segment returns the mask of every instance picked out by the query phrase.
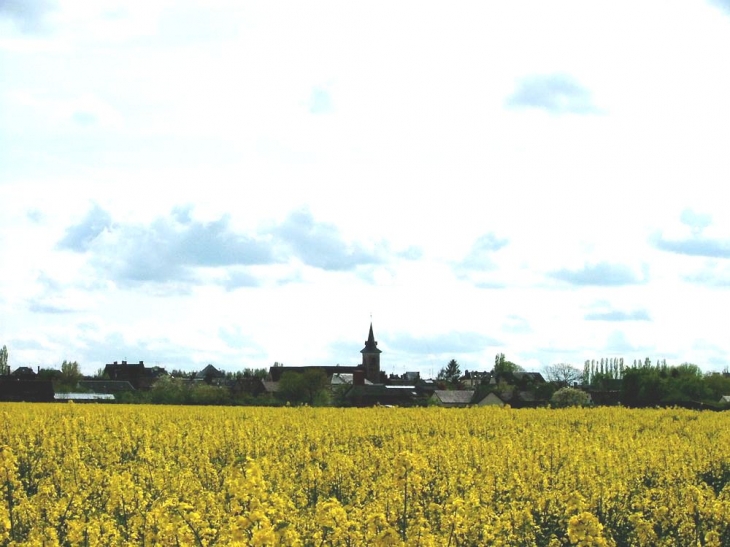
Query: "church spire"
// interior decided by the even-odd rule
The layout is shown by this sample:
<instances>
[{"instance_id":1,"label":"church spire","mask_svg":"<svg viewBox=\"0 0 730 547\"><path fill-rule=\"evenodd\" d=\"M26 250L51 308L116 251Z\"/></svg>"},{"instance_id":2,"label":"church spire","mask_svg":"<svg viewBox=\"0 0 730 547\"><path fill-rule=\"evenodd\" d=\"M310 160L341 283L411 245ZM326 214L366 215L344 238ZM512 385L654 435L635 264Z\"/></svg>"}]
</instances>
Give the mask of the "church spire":
<instances>
[{"instance_id":1,"label":"church spire","mask_svg":"<svg viewBox=\"0 0 730 547\"><path fill-rule=\"evenodd\" d=\"M377 341L375 341L374 336L372 322L371 322L367 341L365 343L365 348L360 353L381 353L382 351L377 348Z\"/></svg>"}]
</instances>

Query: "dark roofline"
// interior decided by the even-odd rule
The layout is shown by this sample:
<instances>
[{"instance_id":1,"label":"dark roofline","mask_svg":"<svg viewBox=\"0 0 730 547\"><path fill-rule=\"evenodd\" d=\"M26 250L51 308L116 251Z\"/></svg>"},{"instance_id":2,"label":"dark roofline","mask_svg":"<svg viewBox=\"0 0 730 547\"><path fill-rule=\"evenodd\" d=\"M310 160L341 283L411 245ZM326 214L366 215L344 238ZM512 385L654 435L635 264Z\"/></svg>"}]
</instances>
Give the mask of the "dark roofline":
<instances>
[{"instance_id":1,"label":"dark roofline","mask_svg":"<svg viewBox=\"0 0 730 547\"><path fill-rule=\"evenodd\" d=\"M302 373L308 370L322 370L328 377L334 374L347 373L353 373L357 370L364 371L364 369L361 365L353 366L346 366L338 365L330 366L309 365L305 366L282 366L270 367L269 372L269 376L272 381L279 381L282 375L286 372Z\"/></svg>"}]
</instances>

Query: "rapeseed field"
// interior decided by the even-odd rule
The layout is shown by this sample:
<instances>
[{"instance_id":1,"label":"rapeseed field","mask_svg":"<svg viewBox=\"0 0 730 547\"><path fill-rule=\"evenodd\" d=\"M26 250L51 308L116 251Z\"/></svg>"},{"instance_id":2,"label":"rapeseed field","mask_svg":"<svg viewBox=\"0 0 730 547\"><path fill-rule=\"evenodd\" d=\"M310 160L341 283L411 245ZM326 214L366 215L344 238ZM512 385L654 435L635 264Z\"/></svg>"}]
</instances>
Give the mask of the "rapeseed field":
<instances>
[{"instance_id":1,"label":"rapeseed field","mask_svg":"<svg viewBox=\"0 0 730 547\"><path fill-rule=\"evenodd\" d=\"M678 410L632 410L621 408L571 409L394 409L179 407L0 403L0 545L177 545L336 546L385 545L458 546L486 545L591 546L730 546L730 414Z\"/></svg>"}]
</instances>

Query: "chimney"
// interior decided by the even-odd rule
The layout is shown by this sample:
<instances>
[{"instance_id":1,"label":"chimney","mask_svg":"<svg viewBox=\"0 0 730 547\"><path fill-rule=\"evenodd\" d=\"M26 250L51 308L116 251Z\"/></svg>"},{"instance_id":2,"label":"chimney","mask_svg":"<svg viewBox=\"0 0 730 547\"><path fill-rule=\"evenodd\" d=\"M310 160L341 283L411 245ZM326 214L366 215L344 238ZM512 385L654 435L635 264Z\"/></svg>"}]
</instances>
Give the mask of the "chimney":
<instances>
[{"instance_id":1,"label":"chimney","mask_svg":"<svg viewBox=\"0 0 730 547\"><path fill-rule=\"evenodd\" d=\"M365 385L365 371L361 369L356 369L353 373L353 385Z\"/></svg>"}]
</instances>

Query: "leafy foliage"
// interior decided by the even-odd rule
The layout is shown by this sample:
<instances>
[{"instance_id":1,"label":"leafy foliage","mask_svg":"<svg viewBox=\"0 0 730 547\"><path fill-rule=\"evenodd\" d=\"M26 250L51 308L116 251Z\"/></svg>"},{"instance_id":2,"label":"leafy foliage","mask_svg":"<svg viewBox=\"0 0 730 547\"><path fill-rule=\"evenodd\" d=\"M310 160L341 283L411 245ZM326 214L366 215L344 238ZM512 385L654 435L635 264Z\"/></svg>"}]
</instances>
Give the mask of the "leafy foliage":
<instances>
[{"instance_id":1,"label":"leafy foliage","mask_svg":"<svg viewBox=\"0 0 730 547\"><path fill-rule=\"evenodd\" d=\"M686 363L675 367L669 367L664 364L653 366L646 364L640 367L627 369L624 374L621 389L622 403L628 406L653 406L663 404L697 401L719 400L717 389L729 385L719 378L715 379L710 376L705 377L697 365Z\"/></svg>"},{"instance_id":2,"label":"leafy foliage","mask_svg":"<svg viewBox=\"0 0 730 547\"><path fill-rule=\"evenodd\" d=\"M282 374L279 384L279 396L289 403L296 404L305 404L314 405L317 403L324 404L326 396L325 391L328 384L328 380L326 375L321 369L311 368L301 372L288 371Z\"/></svg>"},{"instance_id":3,"label":"leafy foliage","mask_svg":"<svg viewBox=\"0 0 730 547\"><path fill-rule=\"evenodd\" d=\"M60 373L56 378L54 389L60 392L69 392L76 391L78 382L83 378L78 362L74 361L68 361L64 360L62 363Z\"/></svg>"},{"instance_id":4,"label":"leafy foliage","mask_svg":"<svg viewBox=\"0 0 730 547\"><path fill-rule=\"evenodd\" d=\"M493 370L493 374L498 377L516 372L520 372L524 370L522 367L510 361L506 360L504 353L496 354L495 360L495 364Z\"/></svg>"},{"instance_id":5,"label":"leafy foliage","mask_svg":"<svg viewBox=\"0 0 730 547\"><path fill-rule=\"evenodd\" d=\"M590 398L588 394L581 390L570 387L565 387L556 391L552 396L550 401L553 406L561 408L575 406L587 406L590 402Z\"/></svg>"}]
</instances>

